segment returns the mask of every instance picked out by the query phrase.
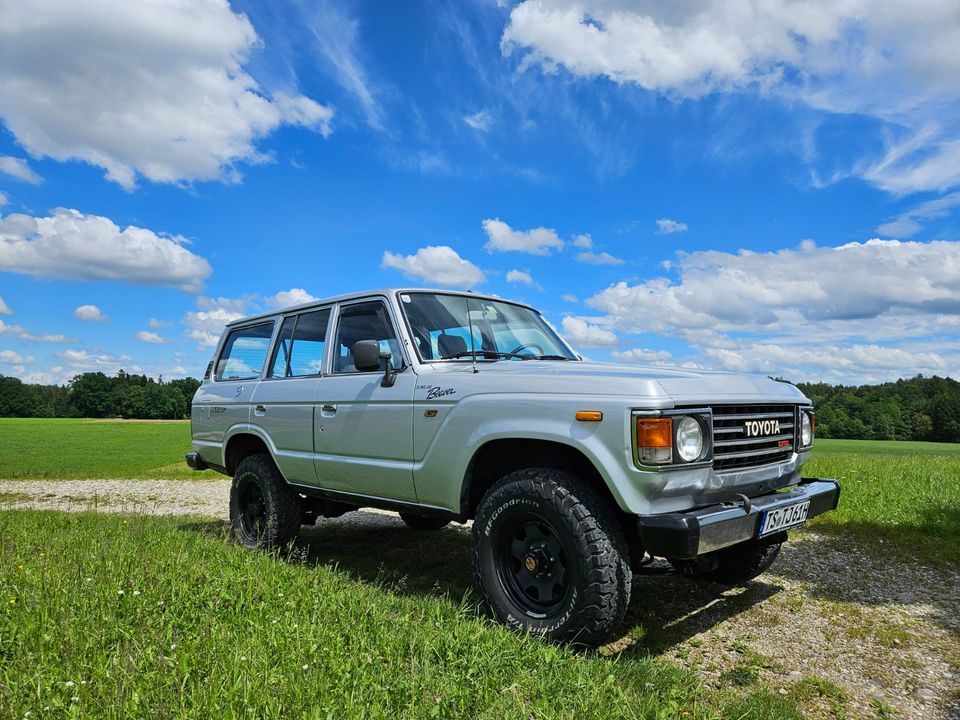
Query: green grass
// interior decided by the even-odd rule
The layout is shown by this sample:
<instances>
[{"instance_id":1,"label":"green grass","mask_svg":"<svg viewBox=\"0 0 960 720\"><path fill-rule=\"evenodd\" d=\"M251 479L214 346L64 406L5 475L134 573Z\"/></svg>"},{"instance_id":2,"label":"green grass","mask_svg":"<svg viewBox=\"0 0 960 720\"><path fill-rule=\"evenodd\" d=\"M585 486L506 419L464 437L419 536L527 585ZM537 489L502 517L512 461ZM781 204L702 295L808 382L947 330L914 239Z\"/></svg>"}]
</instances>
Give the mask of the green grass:
<instances>
[{"instance_id":1,"label":"green grass","mask_svg":"<svg viewBox=\"0 0 960 720\"><path fill-rule=\"evenodd\" d=\"M596 653L580 653L516 635L480 615L469 593L454 593L466 571L456 557L430 558L436 539L393 527L394 543L380 549L388 567L396 547L419 542L428 565L411 582L370 575L376 556L354 570L338 566L337 559L356 555L320 528L308 532L289 556L253 553L229 543L220 524L183 519L6 511L0 517L0 718L46 717L269 718L609 718L800 718L795 703L762 689L731 688L722 692L703 688L693 673L653 657L608 658ZM440 544L466 561L467 539L449 530L450 542ZM447 577L432 574L430 561L450 569Z\"/></svg>"},{"instance_id":2,"label":"green grass","mask_svg":"<svg viewBox=\"0 0 960 720\"><path fill-rule=\"evenodd\" d=\"M107 421L80 419L24 419L0 418L0 479L195 479L219 477L213 471L197 473L186 467L183 455L191 449L189 421L156 422L152 421Z\"/></svg>"},{"instance_id":3,"label":"green grass","mask_svg":"<svg viewBox=\"0 0 960 720\"><path fill-rule=\"evenodd\" d=\"M884 544L893 551L913 553L930 562L960 565L960 445L935 443L834 440L818 440L815 445L813 459L804 469L804 475L839 479L842 487L840 506L837 511L823 515L812 523L818 530L839 536L854 535L874 545Z\"/></svg>"}]
</instances>

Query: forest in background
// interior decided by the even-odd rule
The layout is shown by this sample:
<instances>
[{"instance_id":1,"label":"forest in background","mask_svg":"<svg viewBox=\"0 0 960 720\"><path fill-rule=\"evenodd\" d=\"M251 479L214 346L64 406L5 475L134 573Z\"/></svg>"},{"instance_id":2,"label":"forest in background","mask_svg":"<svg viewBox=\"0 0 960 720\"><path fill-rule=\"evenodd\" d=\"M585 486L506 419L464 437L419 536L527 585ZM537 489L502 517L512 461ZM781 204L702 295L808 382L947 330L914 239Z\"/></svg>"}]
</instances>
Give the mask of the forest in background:
<instances>
[{"instance_id":1,"label":"forest in background","mask_svg":"<svg viewBox=\"0 0 960 720\"><path fill-rule=\"evenodd\" d=\"M825 438L960 442L960 382L947 378L919 376L878 385L836 386L825 383L797 383L798 387L813 401L816 411L816 435ZM201 381L188 378L165 381L120 371L115 377L109 377L100 372L79 374L66 386L27 384L16 378L0 376L0 417L71 417L153 419L189 418L191 399Z\"/></svg>"}]
</instances>

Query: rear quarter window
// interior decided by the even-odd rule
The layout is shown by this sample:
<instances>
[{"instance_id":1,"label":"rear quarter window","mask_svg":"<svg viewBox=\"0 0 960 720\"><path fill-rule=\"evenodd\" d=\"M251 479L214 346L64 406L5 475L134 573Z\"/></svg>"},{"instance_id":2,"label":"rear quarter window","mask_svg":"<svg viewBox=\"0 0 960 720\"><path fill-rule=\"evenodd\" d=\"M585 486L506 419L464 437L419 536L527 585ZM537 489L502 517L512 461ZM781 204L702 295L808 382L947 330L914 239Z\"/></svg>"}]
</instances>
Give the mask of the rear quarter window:
<instances>
[{"instance_id":1,"label":"rear quarter window","mask_svg":"<svg viewBox=\"0 0 960 720\"><path fill-rule=\"evenodd\" d=\"M274 323L269 322L231 331L227 338L217 363L215 381L246 380L259 378L270 344Z\"/></svg>"}]
</instances>

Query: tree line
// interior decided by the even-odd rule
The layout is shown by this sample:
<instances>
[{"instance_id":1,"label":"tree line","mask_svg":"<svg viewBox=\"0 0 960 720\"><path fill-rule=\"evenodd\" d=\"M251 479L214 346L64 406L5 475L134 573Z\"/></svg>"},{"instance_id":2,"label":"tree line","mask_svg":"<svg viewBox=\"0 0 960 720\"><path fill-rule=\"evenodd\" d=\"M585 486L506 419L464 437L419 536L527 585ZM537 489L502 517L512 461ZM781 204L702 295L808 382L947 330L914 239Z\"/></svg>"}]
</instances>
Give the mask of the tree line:
<instances>
[{"instance_id":1,"label":"tree line","mask_svg":"<svg viewBox=\"0 0 960 720\"><path fill-rule=\"evenodd\" d=\"M176 379L164 382L162 378L155 380L144 375L129 374L121 370L112 378L99 371L76 375L66 386L31 384L24 383L17 378L0 375L0 417L66 417L156 419L180 419L189 417L191 400L201 381L193 378Z\"/></svg>"},{"instance_id":2,"label":"tree line","mask_svg":"<svg viewBox=\"0 0 960 720\"><path fill-rule=\"evenodd\" d=\"M817 437L832 438L960 442L960 382L947 378L918 376L880 385L836 386L825 383L799 383L798 387L815 403ZM70 417L158 419L188 418L193 395L201 382L196 379L155 380L144 375L129 374L122 371L111 378L100 372L79 374L66 386L27 384L16 378L0 376L0 417Z\"/></svg>"},{"instance_id":3,"label":"tree line","mask_svg":"<svg viewBox=\"0 0 960 720\"><path fill-rule=\"evenodd\" d=\"M847 386L835 386L825 383L797 383L798 387L813 401L816 412L816 437L827 438L960 442L960 383L952 379L919 375L913 378L877 385Z\"/></svg>"}]
</instances>

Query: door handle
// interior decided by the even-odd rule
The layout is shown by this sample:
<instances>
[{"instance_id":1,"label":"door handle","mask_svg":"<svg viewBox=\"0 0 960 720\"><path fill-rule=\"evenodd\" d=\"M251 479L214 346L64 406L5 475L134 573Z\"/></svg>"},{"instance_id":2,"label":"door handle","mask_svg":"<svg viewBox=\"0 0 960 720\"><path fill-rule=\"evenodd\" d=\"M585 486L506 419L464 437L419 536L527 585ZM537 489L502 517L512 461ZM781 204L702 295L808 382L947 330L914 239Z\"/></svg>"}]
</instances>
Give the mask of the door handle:
<instances>
[{"instance_id":1,"label":"door handle","mask_svg":"<svg viewBox=\"0 0 960 720\"><path fill-rule=\"evenodd\" d=\"M254 407L254 412L256 416L265 416L267 408L263 405L258 405Z\"/></svg>"},{"instance_id":2,"label":"door handle","mask_svg":"<svg viewBox=\"0 0 960 720\"><path fill-rule=\"evenodd\" d=\"M333 404L324 404L320 407L321 411L324 415L332 415L336 414L337 406Z\"/></svg>"}]
</instances>

